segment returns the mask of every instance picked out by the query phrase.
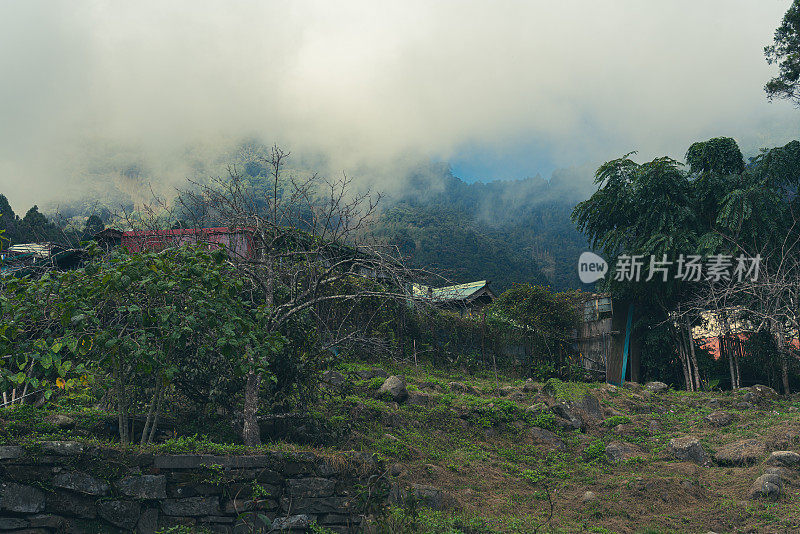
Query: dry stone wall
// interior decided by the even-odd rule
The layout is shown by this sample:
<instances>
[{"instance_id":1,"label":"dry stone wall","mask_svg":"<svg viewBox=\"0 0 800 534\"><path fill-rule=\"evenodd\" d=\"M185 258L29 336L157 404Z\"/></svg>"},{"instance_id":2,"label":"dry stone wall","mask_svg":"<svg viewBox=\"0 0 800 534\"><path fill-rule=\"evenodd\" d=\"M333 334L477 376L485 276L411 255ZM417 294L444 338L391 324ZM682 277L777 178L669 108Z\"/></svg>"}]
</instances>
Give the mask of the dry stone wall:
<instances>
[{"instance_id":1,"label":"dry stone wall","mask_svg":"<svg viewBox=\"0 0 800 534\"><path fill-rule=\"evenodd\" d=\"M160 455L127 453L112 449L102 449L75 442L45 442L34 447L0 446L0 531L30 534L57 532L124 532L153 533L184 525L189 531L223 533L275 532L306 532L312 522L341 533L358 532L364 514L379 505L388 492L381 463L368 454L353 453L324 458L311 453L270 452L256 455L228 456L193 454Z\"/></svg>"}]
</instances>

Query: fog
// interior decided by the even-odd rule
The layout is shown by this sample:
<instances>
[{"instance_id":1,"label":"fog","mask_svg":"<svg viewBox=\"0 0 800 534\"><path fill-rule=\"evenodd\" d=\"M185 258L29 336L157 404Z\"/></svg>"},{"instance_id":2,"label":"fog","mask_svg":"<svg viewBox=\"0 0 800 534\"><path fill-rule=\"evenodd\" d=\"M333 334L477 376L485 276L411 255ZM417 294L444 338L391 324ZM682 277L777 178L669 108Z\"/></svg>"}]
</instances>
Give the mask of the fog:
<instances>
[{"instance_id":1,"label":"fog","mask_svg":"<svg viewBox=\"0 0 800 534\"><path fill-rule=\"evenodd\" d=\"M120 2L18 0L0 3L0 188L19 212L34 203L46 205L106 191L132 172L140 178L127 187L149 182L166 189L192 176L221 173L243 138L278 143L328 172L349 172L361 185L387 191L402 189L406 169L428 161L465 162L469 180L548 175L555 168L586 168L636 149L642 160L665 154L681 159L690 142L720 135L733 136L748 153L797 138L800 111L786 102L767 103L762 86L776 71L763 60L763 47L768 44L790 1L714 1L414 2L281 2L146 1ZM524 151L511 168L505 155L510 145Z\"/></svg>"}]
</instances>

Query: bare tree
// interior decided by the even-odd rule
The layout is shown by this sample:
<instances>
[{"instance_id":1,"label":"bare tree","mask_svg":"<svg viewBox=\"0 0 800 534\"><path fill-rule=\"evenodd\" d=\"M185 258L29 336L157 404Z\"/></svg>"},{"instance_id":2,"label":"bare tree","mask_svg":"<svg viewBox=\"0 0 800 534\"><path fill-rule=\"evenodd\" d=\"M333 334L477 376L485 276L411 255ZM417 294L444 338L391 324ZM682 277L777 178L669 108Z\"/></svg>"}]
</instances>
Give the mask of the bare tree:
<instances>
[{"instance_id":1,"label":"bare tree","mask_svg":"<svg viewBox=\"0 0 800 534\"><path fill-rule=\"evenodd\" d=\"M345 175L332 181L318 175L302 178L285 174L284 167L289 154L274 145L267 155L254 154L250 157L269 169L269 182L255 185L234 166L229 167L228 176L179 192L179 208L194 227L225 226L241 235L247 243L229 243L230 256L248 282L252 296L259 303L265 332L278 333L300 314L309 314L316 317L322 350L356 340L364 332L354 320L356 307L367 300L373 303L372 314L390 302L408 298L406 290L411 274L397 258L394 250L365 241L365 230L375 215L380 195L352 191L352 181ZM247 445L260 444L260 437L257 414L261 404L261 376L256 354L250 353L244 398L242 438Z\"/></svg>"}]
</instances>

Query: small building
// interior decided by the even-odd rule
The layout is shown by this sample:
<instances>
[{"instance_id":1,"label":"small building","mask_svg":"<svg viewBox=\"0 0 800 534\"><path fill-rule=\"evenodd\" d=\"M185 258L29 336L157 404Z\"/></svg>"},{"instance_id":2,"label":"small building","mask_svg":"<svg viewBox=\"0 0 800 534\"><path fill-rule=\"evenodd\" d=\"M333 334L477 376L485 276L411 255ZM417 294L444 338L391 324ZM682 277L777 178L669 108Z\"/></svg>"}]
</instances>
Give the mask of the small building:
<instances>
[{"instance_id":1,"label":"small building","mask_svg":"<svg viewBox=\"0 0 800 534\"><path fill-rule=\"evenodd\" d=\"M414 299L427 302L439 308L457 311L463 316L475 317L485 307L495 300L496 296L490 287L490 283L487 279L479 281L436 288L418 284L412 284Z\"/></svg>"},{"instance_id":2,"label":"small building","mask_svg":"<svg viewBox=\"0 0 800 534\"><path fill-rule=\"evenodd\" d=\"M0 254L0 275L21 277L42 272L49 269L66 270L77 268L84 262L84 251L80 249L71 249L56 243L49 242L14 244Z\"/></svg>"},{"instance_id":3,"label":"small building","mask_svg":"<svg viewBox=\"0 0 800 534\"><path fill-rule=\"evenodd\" d=\"M575 345L582 367L603 377L607 382L618 385L627 380L638 382L640 375L640 336L634 329L634 317L635 307L631 302L614 301L609 294L588 294L582 304L582 320L576 332Z\"/></svg>"},{"instance_id":4,"label":"small building","mask_svg":"<svg viewBox=\"0 0 800 534\"><path fill-rule=\"evenodd\" d=\"M241 260L253 260L257 251L254 242L253 232L245 228L216 227L212 228L172 229L132 231L119 232L115 230L107 229L100 233L100 239L112 246L118 236L120 245L126 248L131 252L152 251L156 252L170 248L186 245L204 244L210 248L224 248L230 257Z\"/></svg>"}]
</instances>

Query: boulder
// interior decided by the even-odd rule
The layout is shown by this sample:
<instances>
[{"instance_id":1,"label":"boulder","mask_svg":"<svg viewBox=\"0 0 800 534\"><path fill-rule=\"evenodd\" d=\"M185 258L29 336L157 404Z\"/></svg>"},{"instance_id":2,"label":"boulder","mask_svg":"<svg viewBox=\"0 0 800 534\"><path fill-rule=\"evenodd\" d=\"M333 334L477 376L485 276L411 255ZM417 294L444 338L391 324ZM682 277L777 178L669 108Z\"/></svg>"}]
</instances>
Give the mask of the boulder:
<instances>
[{"instance_id":1,"label":"boulder","mask_svg":"<svg viewBox=\"0 0 800 534\"><path fill-rule=\"evenodd\" d=\"M749 494L749 498L754 499L761 498L776 499L783 493L783 483L781 477L775 474L764 474L757 478L750 487Z\"/></svg>"},{"instance_id":2,"label":"boulder","mask_svg":"<svg viewBox=\"0 0 800 534\"><path fill-rule=\"evenodd\" d=\"M605 451L607 460L612 463L616 463L633 458L634 457L643 455L641 449L629 443L617 441L614 441L607 445Z\"/></svg>"},{"instance_id":3,"label":"boulder","mask_svg":"<svg viewBox=\"0 0 800 534\"><path fill-rule=\"evenodd\" d=\"M477 389L472 386L458 382L450 382L448 385L451 391L458 393L468 394L475 395L479 395L480 393Z\"/></svg>"},{"instance_id":4,"label":"boulder","mask_svg":"<svg viewBox=\"0 0 800 534\"><path fill-rule=\"evenodd\" d=\"M75 420L72 418L63 414L54 413L46 417L45 421L56 426L61 429L69 429L75 427Z\"/></svg>"},{"instance_id":5,"label":"boulder","mask_svg":"<svg viewBox=\"0 0 800 534\"><path fill-rule=\"evenodd\" d=\"M333 370L329 370L322 373L321 378L321 382L326 385L330 386L337 387L343 384L346 380L345 376L338 372Z\"/></svg>"},{"instance_id":6,"label":"boulder","mask_svg":"<svg viewBox=\"0 0 800 534\"><path fill-rule=\"evenodd\" d=\"M301 514L299 515L294 515L276 518L272 523L272 531L276 531L280 532L283 531L300 530L304 531L309 528L312 522L308 515Z\"/></svg>"},{"instance_id":7,"label":"boulder","mask_svg":"<svg viewBox=\"0 0 800 534\"><path fill-rule=\"evenodd\" d=\"M652 381L646 383L644 387L648 391L652 393L659 393L667 390L669 387L667 384L659 381Z\"/></svg>"},{"instance_id":8,"label":"boulder","mask_svg":"<svg viewBox=\"0 0 800 534\"><path fill-rule=\"evenodd\" d=\"M715 411L703 418L708 422L715 427L721 427L726 426L732 423L736 419L735 415L728 412L720 411Z\"/></svg>"},{"instance_id":9,"label":"boulder","mask_svg":"<svg viewBox=\"0 0 800 534\"><path fill-rule=\"evenodd\" d=\"M422 406L427 406L431 404L431 396L427 393L416 391L412 391L408 393L407 403L411 405Z\"/></svg>"},{"instance_id":10,"label":"boulder","mask_svg":"<svg viewBox=\"0 0 800 534\"><path fill-rule=\"evenodd\" d=\"M378 391L382 395L386 395L396 402L402 402L408 397L408 393L405 380L401 377L395 376L394 375L388 377Z\"/></svg>"},{"instance_id":11,"label":"boulder","mask_svg":"<svg viewBox=\"0 0 800 534\"><path fill-rule=\"evenodd\" d=\"M136 499L152 500L166 498L166 478L162 475L141 475L124 477L115 483L117 490L124 496Z\"/></svg>"},{"instance_id":12,"label":"boulder","mask_svg":"<svg viewBox=\"0 0 800 534\"><path fill-rule=\"evenodd\" d=\"M103 496L109 493L110 488L107 483L88 474L80 472L68 472L61 473L54 477L53 482L53 486L78 492L90 495Z\"/></svg>"},{"instance_id":13,"label":"boulder","mask_svg":"<svg viewBox=\"0 0 800 534\"><path fill-rule=\"evenodd\" d=\"M12 512L29 514L42 512L45 507L45 495L42 491L30 486L14 483L5 483L0 486L0 509Z\"/></svg>"},{"instance_id":14,"label":"boulder","mask_svg":"<svg viewBox=\"0 0 800 534\"><path fill-rule=\"evenodd\" d=\"M23 447L17 446L12 446L6 445L4 446L0 446L0 460L21 458L25 455L25 451Z\"/></svg>"},{"instance_id":15,"label":"boulder","mask_svg":"<svg viewBox=\"0 0 800 534\"><path fill-rule=\"evenodd\" d=\"M792 451L773 451L765 462L768 465L783 467L790 467L795 468L800 466L800 454Z\"/></svg>"},{"instance_id":16,"label":"boulder","mask_svg":"<svg viewBox=\"0 0 800 534\"><path fill-rule=\"evenodd\" d=\"M673 458L683 461L691 461L700 464L706 464L708 461L705 451L697 438L693 436L687 436L685 437L671 439L668 445L667 450Z\"/></svg>"},{"instance_id":17,"label":"boulder","mask_svg":"<svg viewBox=\"0 0 800 534\"><path fill-rule=\"evenodd\" d=\"M592 418L599 420L604 418L604 411L598 399L590 393L586 393L576 404L576 407Z\"/></svg>"},{"instance_id":18,"label":"boulder","mask_svg":"<svg viewBox=\"0 0 800 534\"><path fill-rule=\"evenodd\" d=\"M127 530L131 530L138 524L141 508L140 504L135 501L110 500L106 501L101 501L98 505L98 515L115 526Z\"/></svg>"},{"instance_id":19,"label":"boulder","mask_svg":"<svg viewBox=\"0 0 800 534\"><path fill-rule=\"evenodd\" d=\"M287 494L294 497L327 497L333 495L336 483L335 480L317 477L307 477L309 478L291 479L286 481Z\"/></svg>"},{"instance_id":20,"label":"boulder","mask_svg":"<svg viewBox=\"0 0 800 534\"><path fill-rule=\"evenodd\" d=\"M73 456L81 454L83 452L84 448L83 444L75 441L42 441L39 445L45 454L52 454L62 456Z\"/></svg>"},{"instance_id":21,"label":"boulder","mask_svg":"<svg viewBox=\"0 0 800 534\"><path fill-rule=\"evenodd\" d=\"M725 465L732 465L736 466L753 464L759 461L766 451L763 443L756 439L743 439L721 446L714 455L714 459L718 464Z\"/></svg>"},{"instance_id":22,"label":"boulder","mask_svg":"<svg viewBox=\"0 0 800 534\"><path fill-rule=\"evenodd\" d=\"M219 496L208 496L206 497L194 497L179 499L167 499L161 501L161 510L165 515L172 516L192 516L215 515L219 513Z\"/></svg>"},{"instance_id":23,"label":"boulder","mask_svg":"<svg viewBox=\"0 0 800 534\"><path fill-rule=\"evenodd\" d=\"M565 402L561 402L552 406L551 409L553 413L563 420L567 421L572 429L581 430L585 430L586 426L584 422L580 418L578 414L570 403Z\"/></svg>"},{"instance_id":24,"label":"boulder","mask_svg":"<svg viewBox=\"0 0 800 534\"><path fill-rule=\"evenodd\" d=\"M738 409L739 410L750 410L755 409L755 405L750 402L746 401L742 401L734 404L734 408Z\"/></svg>"},{"instance_id":25,"label":"boulder","mask_svg":"<svg viewBox=\"0 0 800 534\"><path fill-rule=\"evenodd\" d=\"M543 445L557 449L564 449L566 446L559 436L554 433L544 429L536 427L532 427L528 432L528 435L538 444Z\"/></svg>"},{"instance_id":26,"label":"boulder","mask_svg":"<svg viewBox=\"0 0 800 534\"><path fill-rule=\"evenodd\" d=\"M412 484L404 491L405 501L412 500L417 503L435 510L441 510L452 507L455 503L455 499L449 494L439 488L430 485L416 484Z\"/></svg>"},{"instance_id":27,"label":"boulder","mask_svg":"<svg viewBox=\"0 0 800 534\"><path fill-rule=\"evenodd\" d=\"M591 502L596 500L597 498L596 494L594 492L590 491L586 491L583 495L581 499L582 502L585 503Z\"/></svg>"},{"instance_id":28,"label":"boulder","mask_svg":"<svg viewBox=\"0 0 800 534\"><path fill-rule=\"evenodd\" d=\"M777 400L779 398L779 394L772 388L764 385L757 384L746 389L757 399Z\"/></svg>"},{"instance_id":29,"label":"boulder","mask_svg":"<svg viewBox=\"0 0 800 534\"><path fill-rule=\"evenodd\" d=\"M379 377L382 378L388 378L389 374L383 369L377 368L373 368L369 369L364 369L355 371L355 374L362 380L368 380Z\"/></svg>"}]
</instances>

